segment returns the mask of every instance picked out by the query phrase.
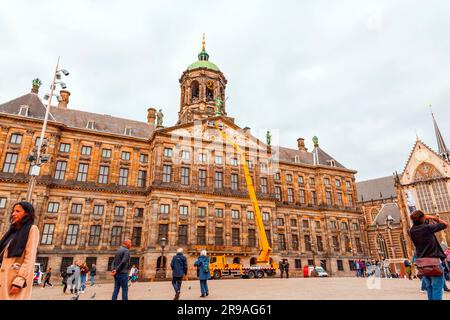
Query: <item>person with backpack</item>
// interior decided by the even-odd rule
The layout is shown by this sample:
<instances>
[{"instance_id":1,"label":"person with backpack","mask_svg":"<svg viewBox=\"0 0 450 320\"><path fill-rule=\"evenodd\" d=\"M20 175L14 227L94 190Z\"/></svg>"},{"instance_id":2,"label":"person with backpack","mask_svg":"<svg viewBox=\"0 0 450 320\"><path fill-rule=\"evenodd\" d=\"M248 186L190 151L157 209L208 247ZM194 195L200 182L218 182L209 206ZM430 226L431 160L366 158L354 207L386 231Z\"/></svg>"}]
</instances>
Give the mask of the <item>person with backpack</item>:
<instances>
[{"instance_id":1,"label":"person with backpack","mask_svg":"<svg viewBox=\"0 0 450 320\"><path fill-rule=\"evenodd\" d=\"M207 251L206 250L202 250L199 257L197 261L194 262L194 266L198 267L197 268L200 282L201 296L199 296L203 298L209 295L209 291L207 283L207 280L210 280L211 278L209 266L209 259L207 255Z\"/></svg>"}]
</instances>

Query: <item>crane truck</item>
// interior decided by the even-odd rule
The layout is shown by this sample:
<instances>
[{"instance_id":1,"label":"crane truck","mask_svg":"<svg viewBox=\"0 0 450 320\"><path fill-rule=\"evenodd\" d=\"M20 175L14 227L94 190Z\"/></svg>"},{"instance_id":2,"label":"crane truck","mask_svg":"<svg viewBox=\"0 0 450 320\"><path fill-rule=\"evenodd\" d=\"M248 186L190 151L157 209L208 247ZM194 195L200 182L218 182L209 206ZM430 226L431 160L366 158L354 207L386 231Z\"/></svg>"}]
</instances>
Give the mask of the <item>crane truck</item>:
<instances>
[{"instance_id":1,"label":"crane truck","mask_svg":"<svg viewBox=\"0 0 450 320\"><path fill-rule=\"evenodd\" d=\"M221 135L224 140L232 144L234 149L240 156L244 171L247 188L254 212L255 216L255 221L259 236L259 244L260 250L259 255L254 265L245 266L239 263L227 263L226 255L214 255L211 257L210 268L211 277L214 279L219 279L224 276L251 278L261 278L274 275L278 269L278 264L270 261L270 256L272 249L269 244L265 230L260 209L250 174L246 159L245 152L239 147L237 143L230 138L228 136L224 131L222 125L219 125L219 118L215 122L215 127Z\"/></svg>"}]
</instances>

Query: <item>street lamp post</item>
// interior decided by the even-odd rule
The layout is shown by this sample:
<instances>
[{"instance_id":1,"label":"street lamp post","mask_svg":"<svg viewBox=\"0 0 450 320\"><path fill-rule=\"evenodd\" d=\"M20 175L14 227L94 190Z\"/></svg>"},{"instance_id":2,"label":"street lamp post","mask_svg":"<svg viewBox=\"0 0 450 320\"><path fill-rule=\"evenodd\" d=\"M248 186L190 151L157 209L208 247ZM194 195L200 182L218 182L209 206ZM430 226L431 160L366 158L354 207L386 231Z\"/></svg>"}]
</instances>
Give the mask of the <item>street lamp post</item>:
<instances>
[{"instance_id":1,"label":"street lamp post","mask_svg":"<svg viewBox=\"0 0 450 320\"><path fill-rule=\"evenodd\" d=\"M161 247L161 258L159 266L157 270L156 277L160 279L164 279L166 276L165 266L164 261L164 249L167 243L167 239L164 237L159 240L159 243Z\"/></svg>"},{"instance_id":2,"label":"street lamp post","mask_svg":"<svg viewBox=\"0 0 450 320\"><path fill-rule=\"evenodd\" d=\"M31 163L32 167L31 174L30 172L31 177L29 183L26 198L26 202L31 202L32 198L33 191L36 184L37 177L40 173L40 168L41 164L48 161L49 157L45 154L47 143L44 139L45 134L47 126L48 118L50 110L51 102L57 82L64 90L66 87L65 83L60 81L55 81L61 79L61 72L66 76L70 73L64 69L59 70L59 60L60 60L59 56L53 77L50 89L50 94L44 97L48 97L48 101L44 118L43 126L40 134L40 138L39 143L36 150L33 154L29 155L28 159Z\"/></svg>"}]
</instances>

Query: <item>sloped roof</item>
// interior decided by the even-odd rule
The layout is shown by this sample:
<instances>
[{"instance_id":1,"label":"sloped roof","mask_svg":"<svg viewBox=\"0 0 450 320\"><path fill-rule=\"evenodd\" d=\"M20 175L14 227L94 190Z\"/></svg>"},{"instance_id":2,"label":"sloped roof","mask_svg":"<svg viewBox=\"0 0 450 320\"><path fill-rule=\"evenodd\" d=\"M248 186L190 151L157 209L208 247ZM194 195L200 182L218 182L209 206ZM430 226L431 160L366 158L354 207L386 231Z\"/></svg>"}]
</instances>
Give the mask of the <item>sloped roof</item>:
<instances>
[{"instance_id":1,"label":"sloped roof","mask_svg":"<svg viewBox=\"0 0 450 320\"><path fill-rule=\"evenodd\" d=\"M318 165L331 166L330 160L334 160L337 167L347 169L343 165L319 147L315 147L312 152L303 151L282 147L278 147L278 154L280 162L281 161L296 163L301 163L312 165L314 165L314 160L313 153L317 151L318 159ZM296 162L296 156L299 161ZM277 148L273 148L276 150Z\"/></svg>"},{"instance_id":2,"label":"sloped roof","mask_svg":"<svg viewBox=\"0 0 450 320\"><path fill-rule=\"evenodd\" d=\"M397 204L395 203L387 203L382 206L382 207L375 219L372 225L386 225L387 223L386 221L389 215L393 218L393 223L398 224L401 220L400 211Z\"/></svg>"},{"instance_id":3,"label":"sloped roof","mask_svg":"<svg viewBox=\"0 0 450 320\"><path fill-rule=\"evenodd\" d=\"M55 121L60 122L69 127L86 129L88 121L94 121L94 127L93 131L109 133L121 135L125 135L125 128L131 128L131 136L139 138L149 138L154 130L154 126L147 123L143 122L94 113L87 112L73 109L55 107L51 106L49 121ZM21 105L29 105L28 118L44 119L45 115L45 107L39 97L34 93L29 93L0 105L0 112L17 115L19 115Z\"/></svg>"},{"instance_id":4,"label":"sloped roof","mask_svg":"<svg viewBox=\"0 0 450 320\"><path fill-rule=\"evenodd\" d=\"M358 202L385 199L397 196L394 184L395 184L394 177L392 176L385 177L369 180L357 182L356 185L358 198Z\"/></svg>"}]
</instances>

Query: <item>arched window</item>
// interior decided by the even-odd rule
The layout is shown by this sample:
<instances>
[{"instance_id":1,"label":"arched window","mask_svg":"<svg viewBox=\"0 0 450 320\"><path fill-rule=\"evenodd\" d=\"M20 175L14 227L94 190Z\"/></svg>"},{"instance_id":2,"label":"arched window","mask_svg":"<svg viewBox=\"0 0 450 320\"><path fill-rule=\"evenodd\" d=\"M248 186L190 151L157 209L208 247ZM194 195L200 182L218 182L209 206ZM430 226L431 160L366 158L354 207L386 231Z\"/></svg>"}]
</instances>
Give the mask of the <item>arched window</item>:
<instances>
[{"instance_id":1,"label":"arched window","mask_svg":"<svg viewBox=\"0 0 450 320\"><path fill-rule=\"evenodd\" d=\"M209 101L213 101L214 99L214 82L212 80L208 80L206 83L206 100Z\"/></svg>"},{"instance_id":2,"label":"arched window","mask_svg":"<svg viewBox=\"0 0 450 320\"><path fill-rule=\"evenodd\" d=\"M157 270L162 270L160 269L165 270L166 268L167 258L165 255L163 261L162 260L163 257L161 256L159 256L157 260Z\"/></svg>"},{"instance_id":3,"label":"arched window","mask_svg":"<svg viewBox=\"0 0 450 320\"><path fill-rule=\"evenodd\" d=\"M378 215L378 210L376 209L372 209L371 211L371 215L372 223L374 223L377 215Z\"/></svg>"},{"instance_id":4,"label":"arched window","mask_svg":"<svg viewBox=\"0 0 450 320\"><path fill-rule=\"evenodd\" d=\"M240 258L239 257L235 257L233 260L234 265L235 264L239 264L240 262Z\"/></svg>"},{"instance_id":5,"label":"arched window","mask_svg":"<svg viewBox=\"0 0 450 320\"><path fill-rule=\"evenodd\" d=\"M198 80L197 82L196 80L192 82L191 87L191 95L193 100L199 98L199 85Z\"/></svg>"},{"instance_id":6,"label":"arched window","mask_svg":"<svg viewBox=\"0 0 450 320\"><path fill-rule=\"evenodd\" d=\"M386 243L384 239L381 235L378 235L377 240L378 252L380 256L380 258L384 257L385 258L389 258L389 254L387 248Z\"/></svg>"},{"instance_id":7,"label":"arched window","mask_svg":"<svg viewBox=\"0 0 450 320\"><path fill-rule=\"evenodd\" d=\"M408 257L406 243L403 233L400 236L400 241L402 249L403 257L406 258Z\"/></svg>"}]
</instances>

